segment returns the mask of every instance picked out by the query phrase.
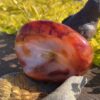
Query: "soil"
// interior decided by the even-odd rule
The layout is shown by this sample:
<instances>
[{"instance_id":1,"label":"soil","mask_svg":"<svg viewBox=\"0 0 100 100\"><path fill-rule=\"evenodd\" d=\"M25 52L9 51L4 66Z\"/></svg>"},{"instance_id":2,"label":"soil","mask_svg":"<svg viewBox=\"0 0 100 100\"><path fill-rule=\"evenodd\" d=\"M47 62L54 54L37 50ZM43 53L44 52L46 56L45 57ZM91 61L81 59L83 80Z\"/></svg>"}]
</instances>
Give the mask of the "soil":
<instances>
[{"instance_id":1,"label":"soil","mask_svg":"<svg viewBox=\"0 0 100 100\"><path fill-rule=\"evenodd\" d=\"M0 76L8 73L22 71L22 69L19 63L18 64L18 60L16 56L14 47L15 35L8 35L4 33L2 33L4 34L0 33ZM83 88L81 93L78 99L79 100L100 100L100 67L98 68L99 67L94 67L88 71L85 76L87 77L89 81L85 87Z\"/></svg>"}]
</instances>

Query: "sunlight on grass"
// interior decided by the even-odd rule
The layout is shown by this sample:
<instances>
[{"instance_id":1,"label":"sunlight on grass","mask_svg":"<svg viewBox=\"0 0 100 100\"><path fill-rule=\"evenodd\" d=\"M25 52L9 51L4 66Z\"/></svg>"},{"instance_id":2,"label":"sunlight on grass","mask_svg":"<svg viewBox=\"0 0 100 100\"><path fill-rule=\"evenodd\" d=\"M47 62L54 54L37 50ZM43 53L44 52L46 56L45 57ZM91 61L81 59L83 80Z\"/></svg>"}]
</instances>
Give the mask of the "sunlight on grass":
<instances>
[{"instance_id":1,"label":"sunlight on grass","mask_svg":"<svg viewBox=\"0 0 100 100\"><path fill-rule=\"evenodd\" d=\"M1 0L0 3L0 31L3 31L8 33L9 34L15 33L15 31L17 31L20 27L21 26L25 23L32 20L51 20L56 22L60 22L66 17L69 15L76 13L80 8L82 8L86 0L85 0L81 2L80 2L76 0L47 0L49 1L45 0Z\"/></svg>"}]
</instances>

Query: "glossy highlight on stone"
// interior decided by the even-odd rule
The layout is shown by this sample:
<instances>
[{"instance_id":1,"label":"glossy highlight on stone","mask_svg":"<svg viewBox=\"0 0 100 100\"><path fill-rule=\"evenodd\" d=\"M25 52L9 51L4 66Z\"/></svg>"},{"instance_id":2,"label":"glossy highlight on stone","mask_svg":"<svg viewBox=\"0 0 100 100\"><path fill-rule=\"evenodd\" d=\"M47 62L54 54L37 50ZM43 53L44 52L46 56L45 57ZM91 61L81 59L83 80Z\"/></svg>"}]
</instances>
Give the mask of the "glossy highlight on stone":
<instances>
[{"instance_id":1,"label":"glossy highlight on stone","mask_svg":"<svg viewBox=\"0 0 100 100\"><path fill-rule=\"evenodd\" d=\"M50 81L56 82L63 81L69 77L75 75L82 75L89 69L93 59L93 53L92 49L87 40L78 33L69 27L59 23L57 23L50 21L33 21L31 22L30 22L21 27L16 37L15 47L17 56L18 56L19 61L23 68L24 73L28 76L32 78L37 80Z\"/></svg>"}]
</instances>

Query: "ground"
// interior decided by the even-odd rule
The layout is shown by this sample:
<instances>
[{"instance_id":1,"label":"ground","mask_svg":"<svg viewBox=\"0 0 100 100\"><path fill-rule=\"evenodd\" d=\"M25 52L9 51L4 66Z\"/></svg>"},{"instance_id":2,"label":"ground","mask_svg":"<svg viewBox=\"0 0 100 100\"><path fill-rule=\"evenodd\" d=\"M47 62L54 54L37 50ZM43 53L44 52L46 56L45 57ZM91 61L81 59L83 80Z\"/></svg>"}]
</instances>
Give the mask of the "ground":
<instances>
[{"instance_id":1,"label":"ground","mask_svg":"<svg viewBox=\"0 0 100 100\"><path fill-rule=\"evenodd\" d=\"M18 71L22 71L22 70L19 63L18 64L18 60L15 53L14 47L15 35L11 35L3 34L0 33L0 76L4 75L4 74ZM83 89L80 96L79 96L78 100L100 100L100 68L95 67L93 68L92 68L87 72L85 76L87 77L89 81L88 83Z\"/></svg>"}]
</instances>

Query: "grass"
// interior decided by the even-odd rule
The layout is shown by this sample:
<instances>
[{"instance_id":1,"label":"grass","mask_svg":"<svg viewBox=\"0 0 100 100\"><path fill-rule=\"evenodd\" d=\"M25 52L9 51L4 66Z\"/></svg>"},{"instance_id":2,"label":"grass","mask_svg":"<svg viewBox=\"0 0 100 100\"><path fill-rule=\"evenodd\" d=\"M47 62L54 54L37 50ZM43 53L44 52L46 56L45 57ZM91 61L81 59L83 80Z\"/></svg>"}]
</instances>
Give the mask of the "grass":
<instances>
[{"instance_id":1,"label":"grass","mask_svg":"<svg viewBox=\"0 0 100 100\"><path fill-rule=\"evenodd\" d=\"M83 6L85 2L81 2L74 0L0 0L0 30L1 31L5 32L9 34L15 33L15 31L17 31L21 26L29 21L34 20L51 20L56 22L60 22L66 17L69 15L70 15L77 12L82 6L83 8ZM87 0L83 0L85 1Z\"/></svg>"},{"instance_id":2,"label":"grass","mask_svg":"<svg viewBox=\"0 0 100 100\"><path fill-rule=\"evenodd\" d=\"M77 12L83 7L87 0L55 0L0 0L0 31L2 32L6 32L8 34L16 34L16 33L21 26L26 23L33 20L49 20L61 23L63 19L70 15L75 13ZM96 35L93 39L91 39L90 43L94 49L95 54L94 59L94 64L100 66L100 23L99 21L98 27L98 31Z\"/></svg>"}]
</instances>

